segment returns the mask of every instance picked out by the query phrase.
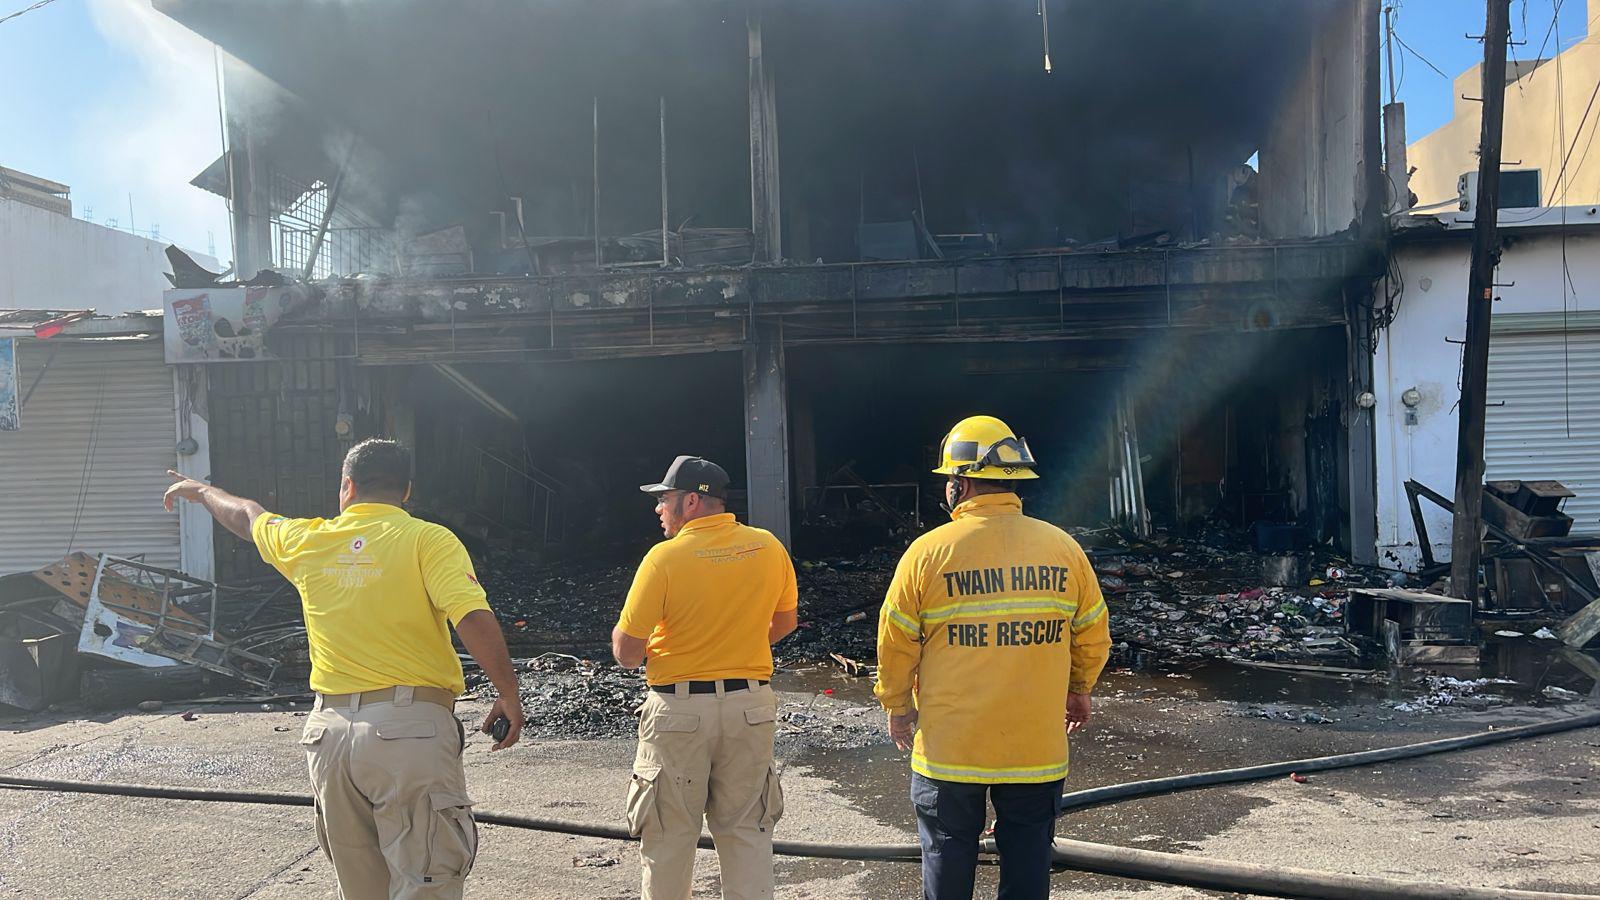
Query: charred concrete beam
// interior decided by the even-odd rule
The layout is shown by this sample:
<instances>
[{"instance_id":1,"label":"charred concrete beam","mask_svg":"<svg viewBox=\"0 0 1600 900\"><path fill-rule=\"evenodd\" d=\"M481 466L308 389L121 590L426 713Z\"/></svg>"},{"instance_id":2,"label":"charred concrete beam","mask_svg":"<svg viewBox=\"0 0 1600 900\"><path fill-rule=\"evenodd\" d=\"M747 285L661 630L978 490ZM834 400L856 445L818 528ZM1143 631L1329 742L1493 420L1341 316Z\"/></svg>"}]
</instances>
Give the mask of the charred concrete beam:
<instances>
[{"instance_id":1,"label":"charred concrete beam","mask_svg":"<svg viewBox=\"0 0 1600 900\"><path fill-rule=\"evenodd\" d=\"M787 375L782 326L764 326L758 330L755 341L744 351L744 381L749 518L750 524L769 530L787 546L791 546L790 533L789 437Z\"/></svg>"},{"instance_id":2,"label":"charred concrete beam","mask_svg":"<svg viewBox=\"0 0 1600 900\"><path fill-rule=\"evenodd\" d=\"M1065 303L1096 294L1136 295L1162 300L1185 293L1212 295L1214 304L1236 298L1243 303L1312 292L1312 301L1343 317L1338 290L1324 296L1323 287L1363 276L1363 254L1353 242L1331 241L1319 243L1081 253L959 261L936 260L904 262L714 269L660 273L614 272L544 277L467 277L431 280L379 278L348 279L323 285L321 297L285 317L299 323L457 322L478 319L515 319L545 314L622 313L644 310L748 311L754 315L791 313L808 308L845 307L867 301L950 300L970 301L1055 294Z\"/></svg>"}]
</instances>

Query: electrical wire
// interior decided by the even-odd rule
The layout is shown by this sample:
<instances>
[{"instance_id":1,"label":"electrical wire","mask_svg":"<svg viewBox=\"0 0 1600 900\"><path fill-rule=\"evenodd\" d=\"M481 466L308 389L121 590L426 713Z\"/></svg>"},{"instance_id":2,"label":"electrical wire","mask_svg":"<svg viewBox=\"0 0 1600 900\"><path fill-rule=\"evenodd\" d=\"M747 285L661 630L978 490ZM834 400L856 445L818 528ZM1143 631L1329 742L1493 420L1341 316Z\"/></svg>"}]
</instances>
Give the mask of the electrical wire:
<instances>
[{"instance_id":1,"label":"electrical wire","mask_svg":"<svg viewBox=\"0 0 1600 900\"><path fill-rule=\"evenodd\" d=\"M0 18L0 25L6 22L43 7L55 2L55 0L41 0L28 7Z\"/></svg>"},{"instance_id":2,"label":"electrical wire","mask_svg":"<svg viewBox=\"0 0 1600 900\"><path fill-rule=\"evenodd\" d=\"M1517 87L1519 96L1525 96L1525 92L1522 78L1520 61L1517 59L1515 49L1517 42L1512 39L1512 35L1508 33L1508 50L1511 60L1512 70L1515 75L1515 83ZM1522 22L1524 34L1526 30L1527 0L1522 0Z\"/></svg>"},{"instance_id":3,"label":"electrical wire","mask_svg":"<svg viewBox=\"0 0 1600 900\"><path fill-rule=\"evenodd\" d=\"M1447 80L1451 80L1450 76L1424 56L1409 45L1396 32L1395 40L1405 49L1411 53L1441 76Z\"/></svg>"},{"instance_id":4,"label":"electrical wire","mask_svg":"<svg viewBox=\"0 0 1600 900\"><path fill-rule=\"evenodd\" d=\"M1566 193L1565 180L1569 164L1573 153L1576 149L1577 140L1582 136L1583 130L1588 121L1596 100L1600 95L1600 79L1597 79L1596 85L1590 96L1583 115L1563 158L1562 165L1556 179L1556 183L1563 186L1563 199Z\"/></svg>"},{"instance_id":5,"label":"electrical wire","mask_svg":"<svg viewBox=\"0 0 1600 900\"><path fill-rule=\"evenodd\" d=\"M1553 0L1551 22L1537 52L1533 58L1537 61L1543 59L1543 55L1553 33L1555 32L1561 10L1565 0ZM1537 75L1537 68L1528 78L1530 85ZM1558 56L1560 51L1560 41L1557 37L1557 50Z\"/></svg>"},{"instance_id":6,"label":"electrical wire","mask_svg":"<svg viewBox=\"0 0 1600 900\"><path fill-rule=\"evenodd\" d=\"M1570 159L1572 150L1568 149L1557 181L1560 191L1560 241L1562 274L1561 289L1563 324L1562 330L1563 352L1563 390L1564 426L1567 438L1571 440L1570 376L1570 362L1568 304L1569 292L1575 294L1575 288L1572 283L1568 255L1567 203L1569 197L1571 176L1566 175L1566 160ZM1563 53L1559 51L1561 41L1558 17L1552 24L1558 50L1556 57L1558 126L1561 130L1561 144L1566 145L1564 125L1564 77L1562 65ZM1581 122L1578 131L1573 138L1573 148L1581 136L1582 128ZM1598 126L1591 134L1590 141L1592 145L1594 131L1600 131ZM1596 91L1600 93L1600 81L1597 80ZM1588 145L1583 158L1587 159ZM1590 104L1595 100L1592 94Z\"/></svg>"},{"instance_id":7,"label":"electrical wire","mask_svg":"<svg viewBox=\"0 0 1600 900\"><path fill-rule=\"evenodd\" d=\"M1049 16L1047 4L1047 0L1039 0L1038 7L1038 15L1042 21L1043 61L1044 72L1049 75L1052 71L1051 55L1051 46L1049 30Z\"/></svg>"},{"instance_id":8,"label":"electrical wire","mask_svg":"<svg viewBox=\"0 0 1600 900\"><path fill-rule=\"evenodd\" d=\"M71 534L66 548L68 555L73 551L86 505L93 468L93 464L97 451L101 425L107 373L102 367L94 411L90 423L90 427L84 462L81 472Z\"/></svg>"}]
</instances>

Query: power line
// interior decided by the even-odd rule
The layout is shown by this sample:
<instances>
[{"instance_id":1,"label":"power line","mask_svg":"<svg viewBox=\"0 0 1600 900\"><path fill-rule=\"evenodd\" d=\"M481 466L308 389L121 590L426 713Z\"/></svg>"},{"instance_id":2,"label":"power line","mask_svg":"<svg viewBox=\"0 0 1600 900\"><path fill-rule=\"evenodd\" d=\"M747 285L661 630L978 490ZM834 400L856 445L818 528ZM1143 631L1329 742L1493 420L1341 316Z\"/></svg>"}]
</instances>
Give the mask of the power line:
<instances>
[{"instance_id":1,"label":"power line","mask_svg":"<svg viewBox=\"0 0 1600 900\"><path fill-rule=\"evenodd\" d=\"M1553 33L1555 32L1562 6L1565 0L1554 0L1553 5L1551 22L1537 52L1534 57L1536 61L1542 59L1544 51ZM1529 80L1530 84L1537 72L1530 74ZM1558 55L1560 50L1558 38L1557 43Z\"/></svg>"},{"instance_id":2,"label":"power line","mask_svg":"<svg viewBox=\"0 0 1600 900\"><path fill-rule=\"evenodd\" d=\"M0 25L6 22L29 12L36 10L55 2L55 0L41 0L28 7L0 18Z\"/></svg>"},{"instance_id":3,"label":"power line","mask_svg":"<svg viewBox=\"0 0 1600 900\"><path fill-rule=\"evenodd\" d=\"M1577 142L1580 137L1592 111L1596 100L1600 95L1600 81L1597 81L1576 131L1574 132L1572 142L1568 146L1555 182L1563 185L1563 201L1565 197L1566 188L1563 180L1573 153L1575 151Z\"/></svg>"},{"instance_id":4,"label":"power line","mask_svg":"<svg viewBox=\"0 0 1600 900\"><path fill-rule=\"evenodd\" d=\"M1410 52L1427 65L1442 77L1449 80L1450 76L1424 56L1409 45L1396 33L1394 36L1396 41L1405 49Z\"/></svg>"}]
</instances>

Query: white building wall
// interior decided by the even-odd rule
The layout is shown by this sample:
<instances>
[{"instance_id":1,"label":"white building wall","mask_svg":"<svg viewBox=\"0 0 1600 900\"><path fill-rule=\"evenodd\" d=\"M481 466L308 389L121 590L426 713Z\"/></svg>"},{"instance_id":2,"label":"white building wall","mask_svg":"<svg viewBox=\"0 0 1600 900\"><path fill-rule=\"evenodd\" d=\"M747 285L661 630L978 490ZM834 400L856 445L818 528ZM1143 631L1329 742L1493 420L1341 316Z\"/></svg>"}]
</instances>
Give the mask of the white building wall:
<instances>
[{"instance_id":1,"label":"white building wall","mask_svg":"<svg viewBox=\"0 0 1600 900\"><path fill-rule=\"evenodd\" d=\"M1400 243L1395 246L1395 270L1399 273L1400 303L1396 321L1381 335L1374 362L1379 564L1413 571L1421 560L1403 483L1412 478L1449 497L1454 493L1458 422L1455 407L1458 396L1470 248L1470 232L1457 232L1439 241ZM1563 242L1560 233L1521 233L1503 224L1501 233L1508 241L1498 274L1496 316L1562 312L1564 276L1577 286L1576 295L1566 292L1568 314L1600 312L1600 233L1568 232L1563 267ZM1422 508L1436 560L1450 559L1450 517L1442 510L1424 499ZM1409 388L1417 388L1422 398L1410 419L1401 397Z\"/></svg>"},{"instance_id":2,"label":"white building wall","mask_svg":"<svg viewBox=\"0 0 1600 900\"><path fill-rule=\"evenodd\" d=\"M0 199L0 309L93 309L104 315L163 308L162 292L171 287L163 274L170 271L164 252L167 242L155 241L8 199ZM215 271L218 267L209 256L192 254L197 261Z\"/></svg>"}]
</instances>

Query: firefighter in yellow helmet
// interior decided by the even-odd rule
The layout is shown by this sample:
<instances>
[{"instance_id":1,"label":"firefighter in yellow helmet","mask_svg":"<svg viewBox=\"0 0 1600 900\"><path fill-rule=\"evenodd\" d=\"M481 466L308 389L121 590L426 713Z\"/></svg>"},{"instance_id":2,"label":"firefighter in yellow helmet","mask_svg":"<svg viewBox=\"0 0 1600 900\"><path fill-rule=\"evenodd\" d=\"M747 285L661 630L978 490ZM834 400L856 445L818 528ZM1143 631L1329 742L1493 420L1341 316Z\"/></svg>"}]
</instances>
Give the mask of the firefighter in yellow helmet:
<instances>
[{"instance_id":1,"label":"firefighter in yellow helmet","mask_svg":"<svg viewBox=\"0 0 1600 900\"><path fill-rule=\"evenodd\" d=\"M952 521L916 539L901 559L882 607L878 629L878 698L887 711L890 735L900 748L912 750L911 796L916 809L923 856L924 897L931 900L972 897L979 839L991 801L996 813L995 837L1001 858L1000 896L1009 900L1047 899L1054 825L1068 765L1067 736L1089 722L1091 691L1107 659L1110 643L1106 607L1088 559L1074 538L1049 523L1025 516L1014 483L1038 477L1028 444L996 417L976 416L961 420L944 439L938 473L945 476Z\"/></svg>"}]
</instances>

